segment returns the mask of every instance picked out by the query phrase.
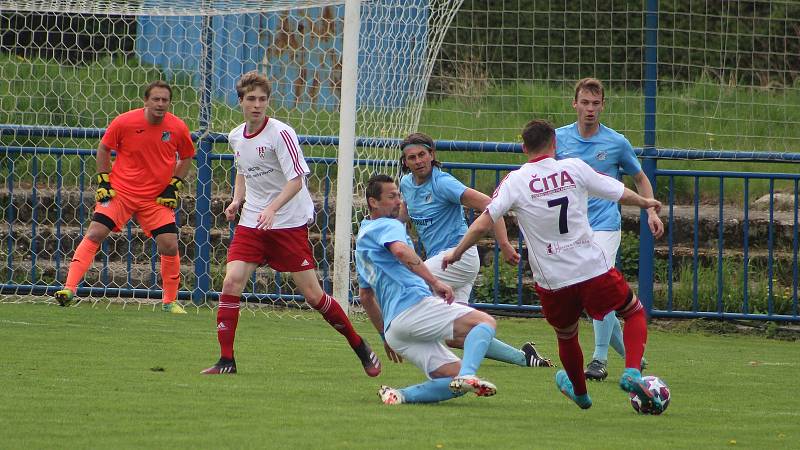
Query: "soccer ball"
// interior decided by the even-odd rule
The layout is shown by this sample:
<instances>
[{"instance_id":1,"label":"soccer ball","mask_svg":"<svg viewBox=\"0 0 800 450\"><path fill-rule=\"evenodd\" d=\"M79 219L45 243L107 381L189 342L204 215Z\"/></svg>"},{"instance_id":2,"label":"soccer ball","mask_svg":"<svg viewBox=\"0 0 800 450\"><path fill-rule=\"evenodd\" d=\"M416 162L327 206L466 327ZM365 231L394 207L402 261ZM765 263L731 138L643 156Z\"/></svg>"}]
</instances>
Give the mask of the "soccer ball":
<instances>
[{"instance_id":1,"label":"soccer ball","mask_svg":"<svg viewBox=\"0 0 800 450\"><path fill-rule=\"evenodd\" d=\"M641 414L648 414L657 415L666 410L670 402L671 395L669 387L660 378L653 376L645 376L641 378L647 385L649 390L654 396L661 399L663 406L662 411L654 411L644 405L637 395L633 392L630 393L630 402L635 411Z\"/></svg>"}]
</instances>

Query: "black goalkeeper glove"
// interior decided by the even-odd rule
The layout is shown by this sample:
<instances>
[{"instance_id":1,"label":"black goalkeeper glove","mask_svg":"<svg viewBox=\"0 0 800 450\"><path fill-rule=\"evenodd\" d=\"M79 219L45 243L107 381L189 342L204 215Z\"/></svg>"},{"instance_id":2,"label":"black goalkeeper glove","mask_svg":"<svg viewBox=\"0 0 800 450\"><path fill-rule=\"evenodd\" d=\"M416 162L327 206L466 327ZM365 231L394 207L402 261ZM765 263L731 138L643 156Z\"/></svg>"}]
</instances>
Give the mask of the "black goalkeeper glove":
<instances>
[{"instance_id":1,"label":"black goalkeeper glove","mask_svg":"<svg viewBox=\"0 0 800 450\"><path fill-rule=\"evenodd\" d=\"M177 177L173 176L170 182L161 194L156 198L156 202L161 205L174 209L177 207L178 195L178 191L183 187L184 181Z\"/></svg>"},{"instance_id":2,"label":"black goalkeeper glove","mask_svg":"<svg viewBox=\"0 0 800 450\"><path fill-rule=\"evenodd\" d=\"M98 203L108 201L116 195L116 191L112 187L110 182L109 173L104 172L96 174L96 180L98 185L95 198Z\"/></svg>"}]
</instances>

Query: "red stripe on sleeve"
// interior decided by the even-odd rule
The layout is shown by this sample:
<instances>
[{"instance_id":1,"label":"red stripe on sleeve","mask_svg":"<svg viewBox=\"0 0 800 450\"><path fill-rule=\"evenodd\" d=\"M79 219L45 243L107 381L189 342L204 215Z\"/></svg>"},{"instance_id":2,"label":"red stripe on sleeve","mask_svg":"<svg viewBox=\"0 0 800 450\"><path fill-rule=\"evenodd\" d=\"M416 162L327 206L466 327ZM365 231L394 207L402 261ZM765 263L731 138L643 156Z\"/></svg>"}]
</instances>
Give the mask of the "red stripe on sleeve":
<instances>
[{"instance_id":1,"label":"red stripe on sleeve","mask_svg":"<svg viewBox=\"0 0 800 450\"><path fill-rule=\"evenodd\" d=\"M304 175L304 171L303 171L299 161L299 152L292 139L288 132L285 130L280 133L285 143L293 162L294 168L298 176Z\"/></svg>"}]
</instances>

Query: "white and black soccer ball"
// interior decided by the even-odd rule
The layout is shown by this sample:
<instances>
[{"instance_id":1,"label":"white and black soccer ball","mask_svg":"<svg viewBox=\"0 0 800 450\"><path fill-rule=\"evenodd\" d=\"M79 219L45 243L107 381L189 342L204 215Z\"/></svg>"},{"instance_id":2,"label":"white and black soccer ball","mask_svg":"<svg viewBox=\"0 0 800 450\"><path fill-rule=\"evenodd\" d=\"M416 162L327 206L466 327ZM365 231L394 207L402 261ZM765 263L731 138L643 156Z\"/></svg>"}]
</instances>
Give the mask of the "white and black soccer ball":
<instances>
[{"instance_id":1,"label":"white and black soccer ball","mask_svg":"<svg viewBox=\"0 0 800 450\"><path fill-rule=\"evenodd\" d=\"M631 392L630 395L630 402L635 411L641 414L648 414L657 415L663 413L667 408L670 402L671 397L671 393L669 388L663 380L655 376L645 376L641 378L655 398L660 398L663 406L660 411L655 411L645 405L635 393Z\"/></svg>"}]
</instances>

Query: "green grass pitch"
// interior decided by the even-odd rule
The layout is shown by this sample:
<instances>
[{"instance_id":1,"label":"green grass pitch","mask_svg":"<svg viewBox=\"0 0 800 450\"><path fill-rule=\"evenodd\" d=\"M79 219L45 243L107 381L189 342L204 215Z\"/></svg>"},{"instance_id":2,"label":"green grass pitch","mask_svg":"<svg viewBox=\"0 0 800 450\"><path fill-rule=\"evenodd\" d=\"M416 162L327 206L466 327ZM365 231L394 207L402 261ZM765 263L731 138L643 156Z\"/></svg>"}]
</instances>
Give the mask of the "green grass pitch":
<instances>
[{"instance_id":1,"label":"green grass pitch","mask_svg":"<svg viewBox=\"0 0 800 450\"><path fill-rule=\"evenodd\" d=\"M0 304L0 448L409 448L413 449L514 448L787 448L797 445L800 433L795 380L800 370L800 342L777 341L746 335L727 336L651 331L647 353L651 374L659 375L671 386L673 401L663 416L638 416L616 384L623 362L612 353L609 380L588 385L595 404L590 410L580 410L555 390L553 369L513 367L489 360L484 363L479 374L499 386L497 396L489 398L465 397L435 405L382 406L375 393L381 384L399 387L423 381L421 373L409 364L385 363L381 377L368 379L344 340L311 312L311 320L242 314L237 339L237 359L240 373L234 376L201 376L198 372L217 360L214 314L206 309L183 316L169 316L156 311L82 306L66 309L44 304ZM498 337L516 346L533 339L544 354L558 360L554 334L542 319L498 319ZM379 338L365 320L354 325L378 348ZM580 328L584 351L591 354L592 332L588 322Z\"/></svg>"}]
</instances>

